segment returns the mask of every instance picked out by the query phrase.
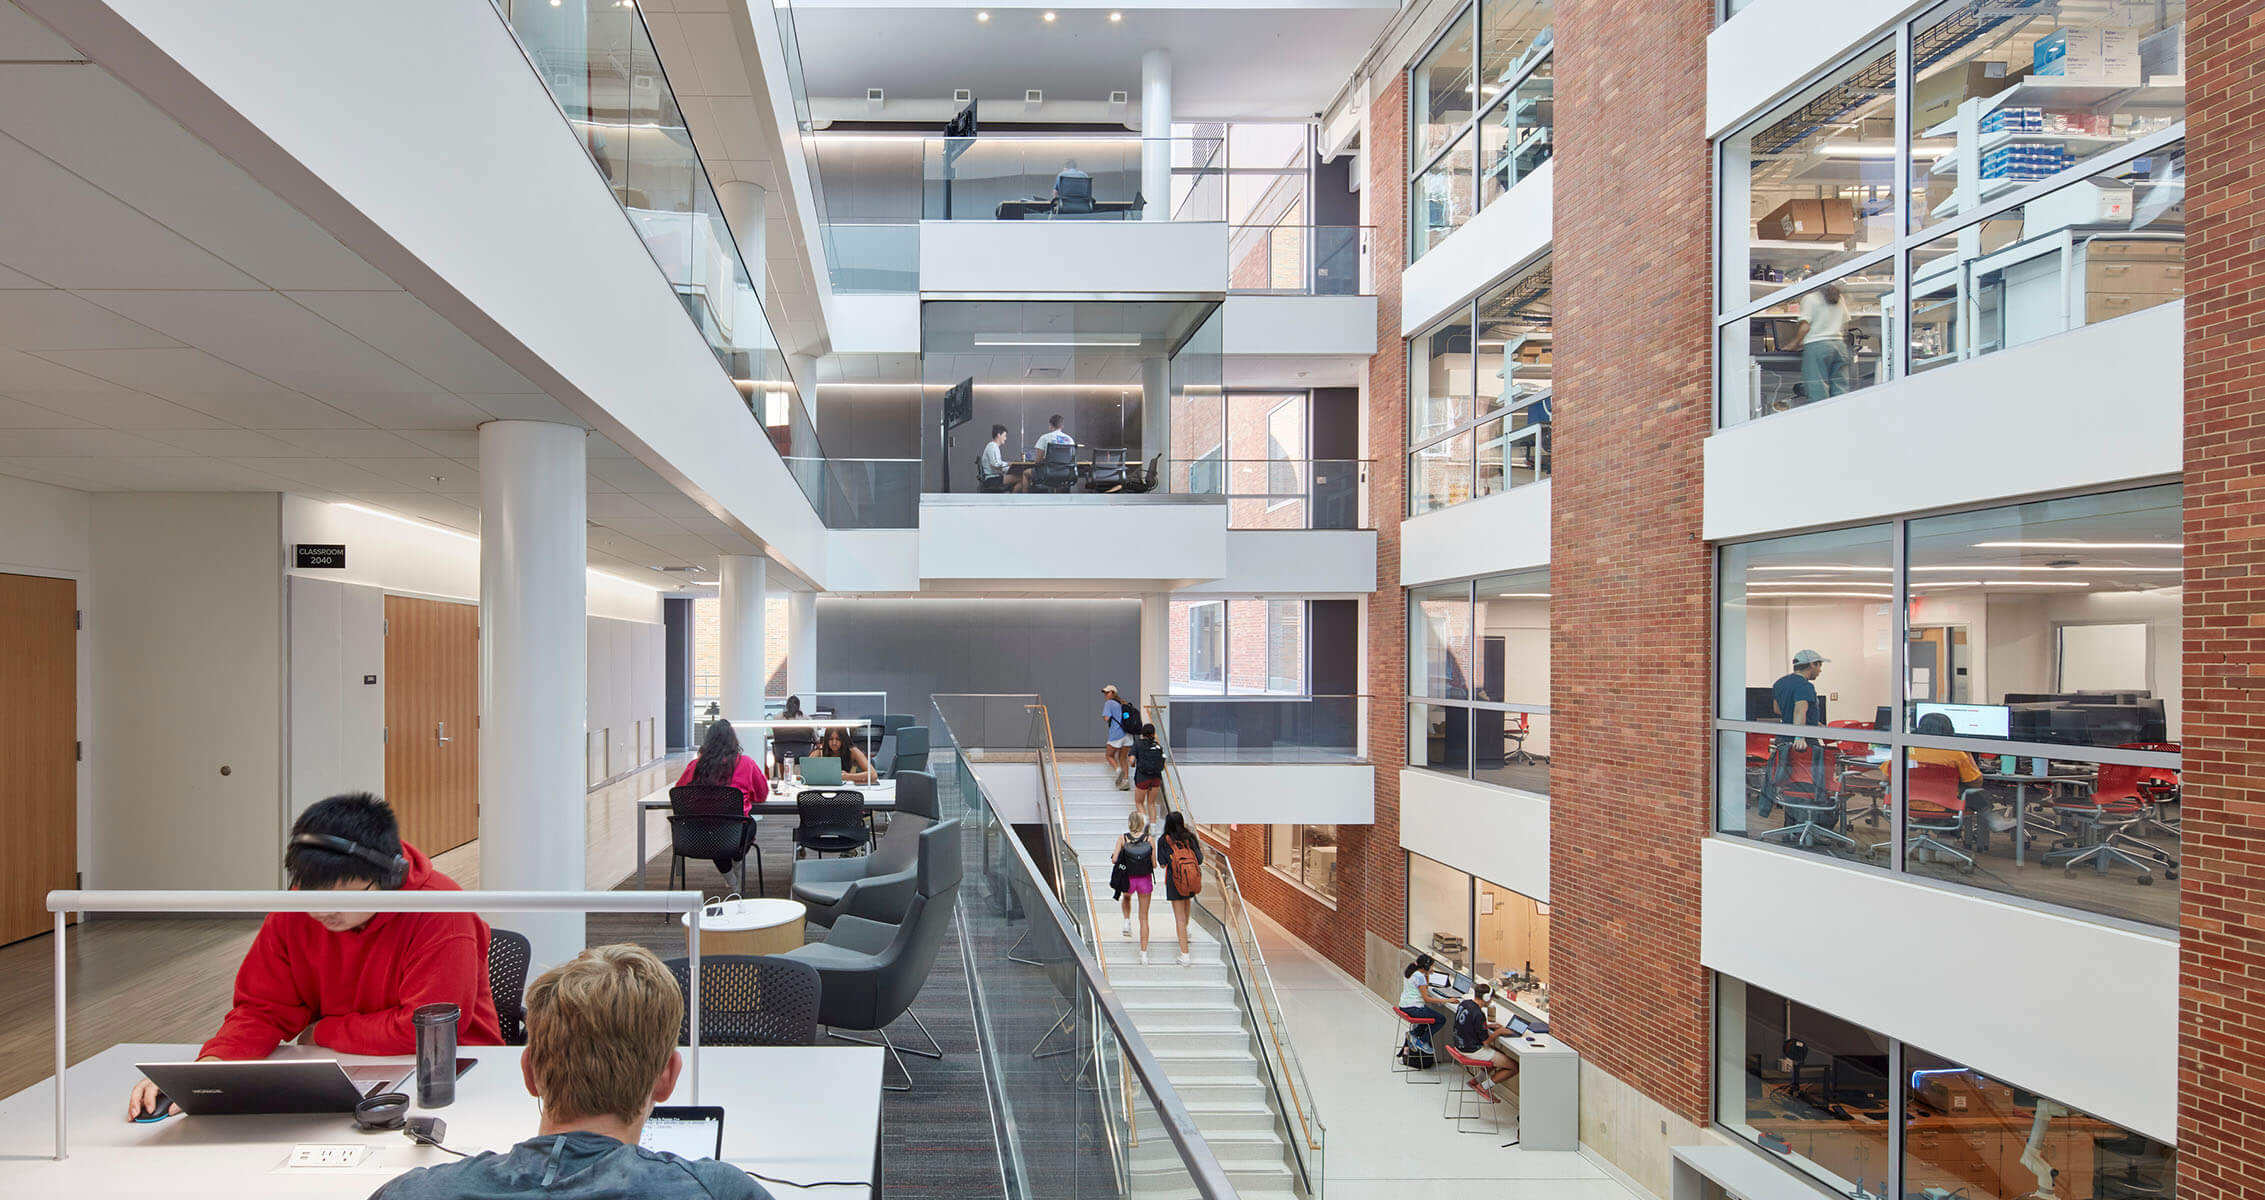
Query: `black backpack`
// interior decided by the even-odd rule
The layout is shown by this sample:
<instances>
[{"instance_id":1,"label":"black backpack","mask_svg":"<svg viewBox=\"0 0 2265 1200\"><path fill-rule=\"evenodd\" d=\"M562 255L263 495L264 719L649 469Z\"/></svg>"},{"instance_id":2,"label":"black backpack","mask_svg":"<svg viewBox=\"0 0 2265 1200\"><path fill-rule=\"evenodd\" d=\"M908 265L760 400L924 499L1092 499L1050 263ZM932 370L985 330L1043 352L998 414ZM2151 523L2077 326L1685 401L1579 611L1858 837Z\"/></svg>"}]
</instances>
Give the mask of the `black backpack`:
<instances>
[{"instance_id":1,"label":"black backpack","mask_svg":"<svg viewBox=\"0 0 2265 1200\"><path fill-rule=\"evenodd\" d=\"M1160 778L1164 772L1165 758L1161 744L1152 739L1143 739L1135 742L1133 749L1136 772L1142 778Z\"/></svg>"},{"instance_id":2,"label":"black backpack","mask_svg":"<svg viewBox=\"0 0 2265 1200\"><path fill-rule=\"evenodd\" d=\"M1142 725L1140 710L1128 701L1120 701L1121 711L1119 719L1119 728L1126 737L1138 737Z\"/></svg>"}]
</instances>

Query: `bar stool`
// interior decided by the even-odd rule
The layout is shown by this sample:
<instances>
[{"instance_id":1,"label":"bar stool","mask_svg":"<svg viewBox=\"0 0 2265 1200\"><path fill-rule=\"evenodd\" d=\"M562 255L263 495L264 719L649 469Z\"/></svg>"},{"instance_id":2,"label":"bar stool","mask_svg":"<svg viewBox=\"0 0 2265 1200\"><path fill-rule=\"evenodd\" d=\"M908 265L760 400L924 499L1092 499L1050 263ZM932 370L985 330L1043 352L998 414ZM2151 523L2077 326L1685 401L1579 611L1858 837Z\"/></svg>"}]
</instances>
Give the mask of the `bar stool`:
<instances>
[{"instance_id":1,"label":"bar stool","mask_svg":"<svg viewBox=\"0 0 2265 1200\"><path fill-rule=\"evenodd\" d=\"M1446 1048L1447 1054L1464 1069L1467 1078L1464 1086L1452 1089L1446 1098L1456 1101L1455 1119L1458 1133L1500 1135L1499 1098L1492 1091L1480 1092L1478 1081L1490 1078L1494 1063L1490 1057L1476 1057L1463 1052L1450 1042ZM1486 1108L1484 1116L1487 1128L1464 1128L1466 1121L1480 1119L1468 1116L1468 1107L1473 1101L1483 1102ZM1443 1100L1443 1119L1447 1119L1446 1104Z\"/></svg>"},{"instance_id":2,"label":"bar stool","mask_svg":"<svg viewBox=\"0 0 2265 1200\"><path fill-rule=\"evenodd\" d=\"M1401 1050L1407 1045L1409 1035L1419 1030L1424 1030L1428 1039L1432 1038L1440 1023L1436 1017L1415 1017L1395 1007L1390 1010L1396 1019L1393 1045L1394 1073L1403 1075L1405 1084L1441 1084L1439 1079L1426 1077L1428 1073L1409 1065ZM1434 1056L1436 1062L1436 1042Z\"/></svg>"}]
</instances>

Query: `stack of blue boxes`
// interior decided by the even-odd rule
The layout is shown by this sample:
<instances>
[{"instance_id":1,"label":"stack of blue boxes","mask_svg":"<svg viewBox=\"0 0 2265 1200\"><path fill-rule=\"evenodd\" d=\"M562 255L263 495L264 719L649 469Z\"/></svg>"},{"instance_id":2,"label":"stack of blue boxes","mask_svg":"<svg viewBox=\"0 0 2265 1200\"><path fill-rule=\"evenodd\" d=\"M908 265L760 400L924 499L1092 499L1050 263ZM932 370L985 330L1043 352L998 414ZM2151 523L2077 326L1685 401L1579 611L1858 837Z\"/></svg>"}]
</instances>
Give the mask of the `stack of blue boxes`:
<instances>
[{"instance_id":1,"label":"stack of blue boxes","mask_svg":"<svg viewBox=\"0 0 2265 1200\"><path fill-rule=\"evenodd\" d=\"M2009 144L1992 148L1984 154L1980 166L1980 177L1984 182L2003 179L2027 182L2050 177L2074 163L2073 154L2063 145ZM2036 107L2007 106L1984 114L1980 124L1980 133L1987 134L2001 132L2042 132L2045 124L2044 110Z\"/></svg>"}]
</instances>

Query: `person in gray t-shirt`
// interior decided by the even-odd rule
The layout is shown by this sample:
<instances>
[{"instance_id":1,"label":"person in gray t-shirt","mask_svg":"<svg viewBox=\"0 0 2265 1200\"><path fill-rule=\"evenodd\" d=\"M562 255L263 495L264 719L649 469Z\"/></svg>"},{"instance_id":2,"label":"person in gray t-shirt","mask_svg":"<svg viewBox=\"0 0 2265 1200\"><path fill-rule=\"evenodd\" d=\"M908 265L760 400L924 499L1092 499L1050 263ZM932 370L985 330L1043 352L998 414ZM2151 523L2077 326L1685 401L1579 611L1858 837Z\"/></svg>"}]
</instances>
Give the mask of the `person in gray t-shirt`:
<instances>
[{"instance_id":1,"label":"person in gray t-shirt","mask_svg":"<svg viewBox=\"0 0 2265 1200\"><path fill-rule=\"evenodd\" d=\"M378 1188L370 1200L493 1200L529 1196L591 1200L632 1196L647 1200L770 1200L769 1193L739 1168L712 1159L694 1161L645 1149L637 1143L654 1105L670 1097L683 1064L674 1044L683 1016L683 998L669 970L651 952L630 944L591 949L536 979L526 996L527 1045L520 1060L527 1090L539 1100L542 1114L537 1135L502 1153L486 1152L451 1163L409 1171Z\"/></svg>"}]
</instances>

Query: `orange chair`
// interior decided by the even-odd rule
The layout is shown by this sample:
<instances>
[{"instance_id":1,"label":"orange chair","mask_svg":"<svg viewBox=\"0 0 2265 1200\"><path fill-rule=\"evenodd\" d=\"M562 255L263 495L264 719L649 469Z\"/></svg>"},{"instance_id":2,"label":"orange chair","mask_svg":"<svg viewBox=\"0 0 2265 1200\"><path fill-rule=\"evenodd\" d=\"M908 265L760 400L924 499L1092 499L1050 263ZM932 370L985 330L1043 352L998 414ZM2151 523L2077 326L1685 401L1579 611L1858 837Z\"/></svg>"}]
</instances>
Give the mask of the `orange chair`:
<instances>
[{"instance_id":1,"label":"orange chair","mask_svg":"<svg viewBox=\"0 0 2265 1200\"><path fill-rule=\"evenodd\" d=\"M1909 805L1904 824L1907 865L1919 849L1932 850L1938 859L1947 858L1957 863L1961 873L1972 873L1976 864L1970 855L1932 836L1936 834L1959 834L1963 829L1969 794L1980 789L1961 788L1958 767L1939 763L1912 763L1906 767L1906 794Z\"/></svg>"},{"instance_id":2,"label":"orange chair","mask_svg":"<svg viewBox=\"0 0 2265 1200\"><path fill-rule=\"evenodd\" d=\"M1860 817L1875 827L1886 810L1884 777L1878 774L1878 767L1865 760L1881 747L1872 742L1857 740L1836 743L1842 763L1839 769L1839 783L1844 791L1869 797L1869 802L1858 808L1851 808L1848 814L1850 821ZM1850 720L1828 721L1827 728L1874 731L1875 727L1869 722Z\"/></svg>"},{"instance_id":3,"label":"orange chair","mask_svg":"<svg viewBox=\"0 0 2265 1200\"><path fill-rule=\"evenodd\" d=\"M2170 814L2170 807L2179 802L2179 771L2167 768L2148 768L2148 777L2142 780L2139 789L2144 800L2143 813L2139 828L2143 831L2150 829L2175 841L2182 835L2179 820ZM2120 748L2174 754L2181 752L2178 742L2136 742L2124 744Z\"/></svg>"}]
</instances>

